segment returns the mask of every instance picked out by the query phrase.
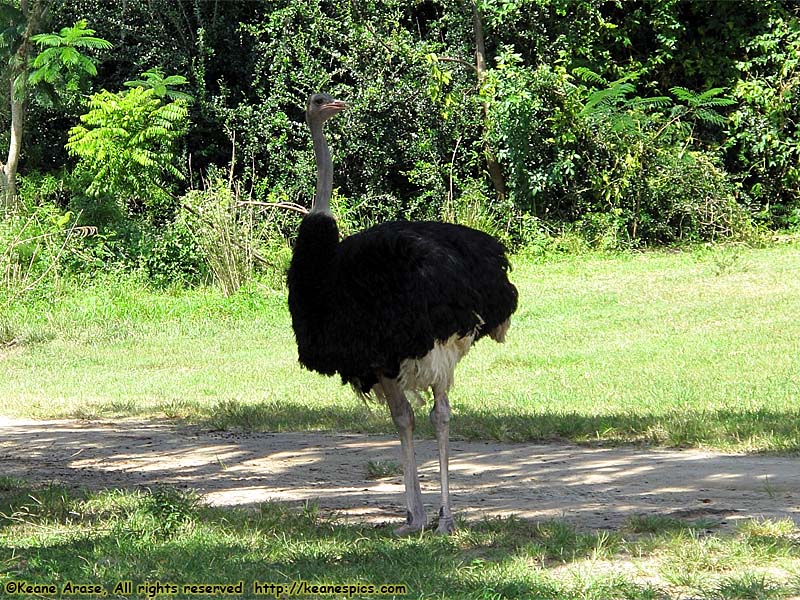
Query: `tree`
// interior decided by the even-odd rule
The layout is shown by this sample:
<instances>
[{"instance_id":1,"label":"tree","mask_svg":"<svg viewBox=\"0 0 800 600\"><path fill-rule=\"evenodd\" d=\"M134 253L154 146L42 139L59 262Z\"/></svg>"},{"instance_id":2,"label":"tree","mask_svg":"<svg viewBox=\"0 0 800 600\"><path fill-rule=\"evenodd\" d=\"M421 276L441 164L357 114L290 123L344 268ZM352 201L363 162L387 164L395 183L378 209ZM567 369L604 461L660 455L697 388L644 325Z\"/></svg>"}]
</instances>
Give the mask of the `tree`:
<instances>
[{"instance_id":1,"label":"tree","mask_svg":"<svg viewBox=\"0 0 800 600\"><path fill-rule=\"evenodd\" d=\"M81 53L81 49L108 49L112 47L110 42L93 36L94 31L88 28L85 20L78 21L74 26L61 29L60 33L35 34L47 6L47 0L33 0L33 4L29 6L28 0L22 0L20 9L3 5L0 17L4 22L0 43L7 49L10 57L5 75L9 85L9 96L11 108L11 131L8 155L5 163L0 163L0 194L3 206L10 207L14 204L16 195L16 175L21 154L28 88L41 84L48 85L51 97L64 92L68 94L77 92L82 81L88 76L95 76L97 72L94 60ZM45 48L31 61L31 49L34 44Z\"/></svg>"},{"instance_id":2,"label":"tree","mask_svg":"<svg viewBox=\"0 0 800 600\"><path fill-rule=\"evenodd\" d=\"M484 154L488 171L499 201L504 202L506 195L506 186L502 168L497 159L496 153L491 143L489 133L491 127L490 118L490 104L486 98L481 98L481 102L483 117L483 128ZM472 4L474 37L476 50L476 67L477 89L481 90L486 77L486 53L483 22L480 10L477 3L473 0Z\"/></svg>"},{"instance_id":3,"label":"tree","mask_svg":"<svg viewBox=\"0 0 800 600\"><path fill-rule=\"evenodd\" d=\"M9 146L6 161L0 163L0 207L11 208L16 199L16 174L21 151L25 112L25 105L32 39L39 25L47 5L46 0L21 0L19 10L9 5L0 6L0 27L3 31L0 41L0 50L4 50L3 57L8 61L3 73L2 82L8 89L11 116Z\"/></svg>"},{"instance_id":4,"label":"tree","mask_svg":"<svg viewBox=\"0 0 800 600\"><path fill-rule=\"evenodd\" d=\"M190 102L194 99L190 94L173 89L174 87L186 85L189 83L186 77L179 75L175 75L165 76L163 70L158 67L154 67L142 73L143 80L135 80L127 81L123 84L128 87L139 87L145 89L152 89L156 97L160 99L168 98L172 100L182 100Z\"/></svg>"},{"instance_id":5,"label":"tree","mask_svg":"<svg viewBox=\"0 0 800 600\"><path fill-rule=\"evenodd\" d=\"M98 75L95 60L81 53L81 50L106 50L113 47L109 41L94 36L94 30L88 28L86 20L79 20L71 27L62 28L59 33L46 33L33 36L31 40L44 49L35 58L32 65L34 70L30 74L28 83L33 86L42 83L71 92L77 92L84 79Z\"/></svg>"}]
</instances>

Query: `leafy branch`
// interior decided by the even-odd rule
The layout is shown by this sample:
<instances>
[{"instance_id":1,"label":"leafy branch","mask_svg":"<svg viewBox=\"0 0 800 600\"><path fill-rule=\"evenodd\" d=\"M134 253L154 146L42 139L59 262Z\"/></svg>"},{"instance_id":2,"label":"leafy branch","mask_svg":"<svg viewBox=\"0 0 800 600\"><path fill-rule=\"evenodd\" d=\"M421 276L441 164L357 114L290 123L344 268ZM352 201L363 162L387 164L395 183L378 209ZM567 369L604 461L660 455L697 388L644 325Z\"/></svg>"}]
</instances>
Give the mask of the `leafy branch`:
<instances>
[{"instance_id":1,"label":"leafy branch","mask_svg":"<svg viewBox=\"0 0 800 600\"><path fill-rule=\"evenodd\" d=\"M29 82L32 86L42 82L55 85L66 79L67 90L76 90L82 78L88 75L93 77L97 75L96 60L80 52L83 50L108 50L114 46L108 41L94 36L95 31L87 27L87 20L80 20L71 27L62 28L59 33L44 33L33 36L31 40L39 46L44 48L33 61L33 70L29 76Z\"/></svg>"}]
</instances>

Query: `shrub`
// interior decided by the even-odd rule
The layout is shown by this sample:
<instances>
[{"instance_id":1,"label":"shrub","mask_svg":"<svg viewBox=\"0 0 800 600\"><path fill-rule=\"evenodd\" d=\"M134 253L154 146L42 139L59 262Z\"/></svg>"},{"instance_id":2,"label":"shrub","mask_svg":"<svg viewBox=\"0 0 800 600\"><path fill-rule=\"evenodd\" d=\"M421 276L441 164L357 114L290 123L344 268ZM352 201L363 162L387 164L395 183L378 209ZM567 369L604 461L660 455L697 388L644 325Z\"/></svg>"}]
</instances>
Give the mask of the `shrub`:
<instances>
[{"instance_id":1,"label":"shrub","mask_svg":"<svg viewBox=\"0 0 800 600\"><path fill-rule=\"evenodd\" d=\"M178 219L159 228L146 227L142 229L137 250L139 264L150 281L159 286L190 284L197 283L205 278L207 273L204 257L199 246L183 220Z\"/></svg>"},{"instance_id":2,"label":"shrub","mask_svg":"<svg viewBox=\"0 0 800 600\"><path fill-rule=\"evenodd\" d=\"M482 93L489 101L492 127L489 133L493 145L498 148L498 158L505 167L510 198L521 212L548 219L572 220L582 211L581 186L574 185L587 132L579 117L581 107L579 91L563 68L541 65L534 70L521 66L519 56L507 51L499 60L497 68L489 71Z\"/></svg>"},{"instance_id":3,"label":"shrub","mask_svg":"<svg viewBox=\"0 0 800 600\"><path fill-rule=\"evenodd\" d=\"M653 167L644 183L645 201L638 216L639 236L645 239L666 243L677 241L736 239L748 237L753 231L751 213L737 200L741 192L716 160L707 153L695 151L680 152L672 151L658 152Z\"/></svg>"},{"instance_id":4,"label":"shrub","mask_svg":"<svg viewBox=\"0 0 800 600\"><path fill-rule=\"evenodd\" d=\"M62 213L52 206L44 206L25 214L8 214L0 217L0 284L9 295L20 295L33 290L40 285L58 278L62 258L68 250L67 244L73 238L75 231L74 225L70 226L72 219L72 213Z\"/></svg>"},{"instance_id":5,"label":"shrub","mask_svg":"<svg viewBox=\"0 0 800 600\"><path fill-rule=\"evenodd\" d=\"M800 226L800 95L800 21L774 16L768 32L755 37L747 42L748 59L737 63L741 76L734 87L733 94L739 102L736 110L731 114L727 130L728 139L726 145L731 166L741 175L745 188L759 208L760 217L764 222L777 227Z\"/></svg>"},{"instance_id":6,"label":"shrub","mask_svg":"<svg viewBox=\"0 0 800 600\"><path fill-rule=\"evenodd\" d=\"M486 93L490 95L495 127L492 133L503 161L508 166L511 197L518 210L551 221L574 222L594 245L609 247L744 235L749 227L749 214L737 204L738 190L710 149L700 148L693 134L698 126L717 128L726 122L721 110L734 103L718 87L699 94L678 86L671 89L671 96L636 97L636 72L611 83L587 69L576 69L569 75L564 68L541 66L534 70L521 67L517 56L508 51L492 74Z\"/></svg>"},{"instance_id":7,"label":"shrub","mask_svg":"<svg viewBox=\"0 0 800 600\"><path fill-rule=\"evenodd\" d=\"M64 213L49 203L17 213L0 214L0 346L18 341L23 335L25 324L16 316L15 306L43 298L50 302L70 256L74 253L82 237L92 235L97 231L93 228L77 226L71 212Z\"/></svg>"},{"instance_id":8,"label":"shrub","mask_svg":"<svg viewBox=\"0 0 800 600\"><path fill-rule=\"evenodd\" d=\"M92 96L89 101L90 111L81 117L82 125L74 126L69 133L68 151L79 159L75 174L89 182L85 192L91 197L112 199L125 209L144 207L147 212L158 215L172 203L168 190L172 181L185 179L179 165L176 144L185 133L188 125L188 111L186 103L182 100L164 103L155 95L155 90L135 87L126 92L115 94L104 90Z\"/></svg>"},{"instance_id":9,"label":"shrub","mask_svg":"<svg viewBox=\"0 0 800 600\"><path fill-rule=\"evenodd\" d=\"M290 257L290 252L280 232L274 227L280 204L272 202L241 201L239 184L217 178L206 182L203 190L191 190L182 200L183 208L182 219L214 280L226 296L231 296L246 282L254 277L260 268L266 269L272 285L281 285ZM261 208L267 213L261 217L256 213Z\"/></svg>"}]
</instances>

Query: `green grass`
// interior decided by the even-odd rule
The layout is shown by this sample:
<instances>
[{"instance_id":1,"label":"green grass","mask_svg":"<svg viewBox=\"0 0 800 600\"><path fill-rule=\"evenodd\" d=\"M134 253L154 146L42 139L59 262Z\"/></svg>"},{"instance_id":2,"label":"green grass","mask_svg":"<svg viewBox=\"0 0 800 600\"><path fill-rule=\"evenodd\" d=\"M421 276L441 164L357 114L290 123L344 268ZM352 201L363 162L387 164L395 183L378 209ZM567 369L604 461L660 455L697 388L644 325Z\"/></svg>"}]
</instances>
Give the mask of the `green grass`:
<instances>
[{"instance_id":1,"label":"green grass","mask_svg":"<svg viewBox=\"0 0 800 600\"><path fill-rule=\"evenodd\" d=\"M437 599L545 598L550 599L784 599L800 597L800 531L792 521L749 521L723 532L713 520L685 520L665 515L634 516L619 530L580 531L564 521L531 522L510 518L464 523L447 539L428 533L397 540L386 526L352 525L319 515L314 506L262 505L254 510L205 507L193 492L174 489L85 491L57 484L33 486L18 478L0 476L0 596L18 581L63 586L66 581L103 585L110 598L146 598L145 594L112 594L115 583L244 583L247 598L254 582L405 584L410 592L402 598ZM553 262L516 261L513 277L520 290L520 307L507 345L480 342L460 367L452 397L455 436L509 440L567 439L584 443L627 443L711 446L741 451L800 450L800 405L798 399L800 320L800 254L793 244L762 249L702 248L687 252L580 256ZM283 293L253 284L227 300L214 289L153 291L131 279L108 279L81 284L65 281L9 306L0 315L0 414L30 417L83 417L154 416L203 422L214 427L275 430L393 431L382 407L366 407L335 381L299 369ZM393 463L368 463L371 478L397 472ZM427 419L418 419L422 435L431 435ZM16 598L44 597L26 592Z\"/></svg>"},{"instance_id":2,"label":"green grass","mask_svg":"<svg viewBox=\"0 0 800 600\"><path fill-rule=\"evenodd\" d=\"M587 255L551 262L516 261L512 276L520 291L520 306L505 346L481 341L459 367L451 396L454 413L452 428L454 436L518 441L560 439L588 442L710 446L742 451L800 450L800 318L800 252L795 244L762 249L701 247L691 251L612 255ZM134 281L111 279L79 286L69 282L23 305L13 305L3 317L0 368L0 413L19 416L88 418L133 415L158 415L207 422L218 428L391 432L392 424L382 407L366 408L339 382L299 368L284 294L255 284L226 299L213 289L162 292L145 289ZM422 435L430 435L427 419L418 419Z\"/></svg>"},{"instance_id":3,"label":"green grass","mask_svg":"<svg viewBox=\"0 0 800 600\"><path fill-rule=\"evenodd\" d=\"M463 527L449 538L427 533L404 539L392 537L387 527L348 525L320 517L312 507L296 508L266 503L255 509L217 509L201 505L191 493L162 488L148 492L89 492L57 486L31 487L23 484L12 490L0 489L0 586L20 581L61 586L68 582L104 585L111 598L143 596L110 593L118 581L177 583L243 583L250 591L254 581L290 584L300 580L315 583L406 584L408 595L387 597L471 599L532 598L566 599L747 598L787 598L800 592L800 532L790 521L753 521L724 536L696 529L689 523L677 529L673 523L642 533L628 527L619 532L581 532L561 521L533 523L511 518L484 520Z\"/></svg>"},{"instance_id":4,"label":"green grass","mask_svg":"<svg viewBox=\"0 0 800 600\"><path fill-rule=\"evenodd\" d=\"M392 461L383 461L378 460L374 461L368 461L366 469L366 474L369 479L378 479L402 475L402 466Z\"/></svg>"}]
</instances>

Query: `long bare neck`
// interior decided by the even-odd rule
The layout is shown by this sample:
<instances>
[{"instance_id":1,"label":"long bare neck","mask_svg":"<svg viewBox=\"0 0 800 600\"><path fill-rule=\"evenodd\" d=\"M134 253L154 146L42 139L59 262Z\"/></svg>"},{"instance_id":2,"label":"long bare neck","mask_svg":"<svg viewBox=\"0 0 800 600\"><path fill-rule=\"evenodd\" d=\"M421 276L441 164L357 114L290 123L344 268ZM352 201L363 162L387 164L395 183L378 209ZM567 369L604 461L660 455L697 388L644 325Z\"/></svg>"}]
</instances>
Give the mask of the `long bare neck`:
<instances>
[{"instance_id":1,"label":"long bare neck","mask_svg":"<svg viewBox=\"0 0 800 600\"><path fill-rule=\"evenodd\" d=\"M320 213L331 214L330 208L333 180L333 165L329 149L323 131L323 124L314 122L310 126L317 168L317 176L316 191L311 213Z\"/></svg>"}]
</instances>

